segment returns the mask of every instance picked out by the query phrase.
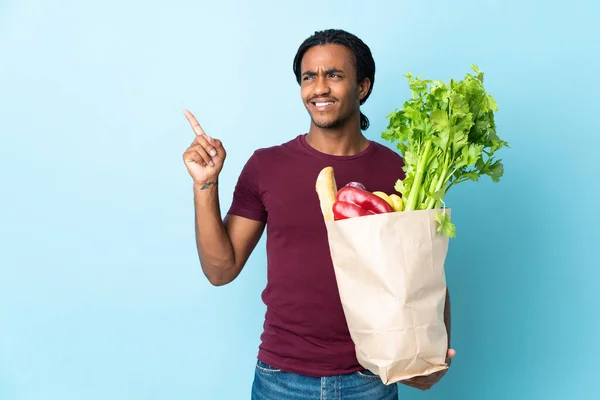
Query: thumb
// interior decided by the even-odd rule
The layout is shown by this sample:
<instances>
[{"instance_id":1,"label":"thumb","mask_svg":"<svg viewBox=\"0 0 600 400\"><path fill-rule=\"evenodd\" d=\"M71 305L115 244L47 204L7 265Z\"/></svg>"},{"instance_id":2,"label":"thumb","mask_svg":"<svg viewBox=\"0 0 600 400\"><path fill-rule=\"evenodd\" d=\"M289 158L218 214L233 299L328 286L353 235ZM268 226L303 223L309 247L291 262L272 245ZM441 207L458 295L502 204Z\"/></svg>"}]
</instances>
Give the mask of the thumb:
<instances>
[{"instance_id":1,"label":"thumb","mask_svg":"<svg viewBox=\"0 0 600 400\"><path fill-rule=\"evenodd\" d=\"M223 150L223 145L221 140L212 138L213 137L207 137L209 142L218 150Z\"/></svg>"}]
</instances>

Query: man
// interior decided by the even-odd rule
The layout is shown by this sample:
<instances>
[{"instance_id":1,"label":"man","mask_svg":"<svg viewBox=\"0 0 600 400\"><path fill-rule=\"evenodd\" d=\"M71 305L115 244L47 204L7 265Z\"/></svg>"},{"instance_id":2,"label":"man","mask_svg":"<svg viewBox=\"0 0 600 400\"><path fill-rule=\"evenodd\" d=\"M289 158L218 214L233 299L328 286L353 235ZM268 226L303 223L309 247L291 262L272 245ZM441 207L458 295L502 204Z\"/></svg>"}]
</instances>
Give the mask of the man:
<instances>
[{"instance_id":1,"label":"man","mask_svg":"<svg viewBox=\"0 0 600 400\"><path fill-rule=\"evenodd\" d=\"M324 166L333 166L339 187L351 181L361 182L371 191L391 191L397 179L402 177L403 162L400 155L384 146L369 140L361 132L369 127L368 118L359 111L373 89L375 65L369 48L356 36L341 30L326 30L314 34L301 45L294 60L293 69L301 90L301 97L311 119L309 131L277 146L256 150L244 166L234 191L232 204L223 221L219 209L218 180L226 155L223 144L205 133L191 112L184 112L197 136L182 157L193 180L197 249L203 272L213 285L225 285L237 277L266 228L267 236L268 282L262 296L267 308L252 390L252 399L356 399L397 399L397 385L383 385L378 377L362 368L357 361L340 301L329 251L326 232L315 187L317 175ZM424 390L430 388L445 372L415 378L402 383ZM449 304L447 304L447 325L449 329ZM448 359L454 355L454 350L449 350Z\"/></svg>"}]
</instances>

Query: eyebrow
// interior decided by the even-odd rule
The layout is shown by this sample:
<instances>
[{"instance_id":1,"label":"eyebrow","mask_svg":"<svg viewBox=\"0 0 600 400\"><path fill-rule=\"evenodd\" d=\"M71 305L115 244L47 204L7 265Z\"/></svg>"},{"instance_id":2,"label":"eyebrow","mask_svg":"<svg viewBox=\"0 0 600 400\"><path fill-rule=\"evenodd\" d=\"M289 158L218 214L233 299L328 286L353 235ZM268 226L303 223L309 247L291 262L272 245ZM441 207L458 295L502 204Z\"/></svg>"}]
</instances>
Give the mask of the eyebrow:
<instances>
[{"instance_id":1,"label":"eyebrow","mask_svg":"<svg viewBox=\"0 0 600 400\"><path fill-rule=\"evenodd\" d=\"M337 73L343 73L344 71L340 69L334 68L330 68L325 71L326 74ZM314 70L310 70L305 72L301 75L306 76L314 76L317 74Z\"/></svg>"}]
</instances>

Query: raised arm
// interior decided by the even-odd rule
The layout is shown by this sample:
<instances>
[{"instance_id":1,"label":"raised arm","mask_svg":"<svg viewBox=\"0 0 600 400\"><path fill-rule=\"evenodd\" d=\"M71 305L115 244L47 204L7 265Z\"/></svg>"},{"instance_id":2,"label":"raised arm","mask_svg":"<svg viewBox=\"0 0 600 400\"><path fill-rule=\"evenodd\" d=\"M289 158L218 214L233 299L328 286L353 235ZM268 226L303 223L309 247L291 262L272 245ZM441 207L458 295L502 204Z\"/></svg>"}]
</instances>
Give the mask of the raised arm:
<instances>
[{"instance_id":1,"label":"raised arm","mask_svg":"<svg viewBox=\"0 0 600 400\"><path fill-rule=\"evenodd\" d=\"M195 139L184 153L183 158L185 165L193 180L196 243L200 263L203 271L210 283L216 286L224 285L234 280L239 274L259 240L264 230L265 223L237 216L228 215L223 221L220 210L218 190L218 178L223 166L226 156L226 152L221 141L208 136L203 130L194 116L186 109L185 114L196 135Z\"/></svg>"}]
</instances>

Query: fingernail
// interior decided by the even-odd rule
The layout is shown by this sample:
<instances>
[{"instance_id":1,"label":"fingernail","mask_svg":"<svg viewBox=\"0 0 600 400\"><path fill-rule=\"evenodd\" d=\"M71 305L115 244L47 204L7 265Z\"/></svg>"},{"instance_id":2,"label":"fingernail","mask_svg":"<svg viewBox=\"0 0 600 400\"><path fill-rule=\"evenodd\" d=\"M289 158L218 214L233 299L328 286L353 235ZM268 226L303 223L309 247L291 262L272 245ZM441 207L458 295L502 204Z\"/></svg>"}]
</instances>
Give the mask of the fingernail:
<instances>
[{"instance_id":1,"label":"fingernail","mask_svg":"<svg viewBox=\"0 0 600 400\"><path fill-rule=\"evenodd\" d=\"M213 166L215 165L213 161L211 161L213 160L209 161L209 164L211 167L215 167Z\"/></svg>"},{"instance_id":2,"label":"fingernail","mask_svg":"<svg viewBox=\"0 0 600 400\"><path fill-rule=\"evenodd\" d=\"M216 154L216 153L215 149L211 149L209 153L211 156L215 156Z\"/></svg>"}]
</instances>

